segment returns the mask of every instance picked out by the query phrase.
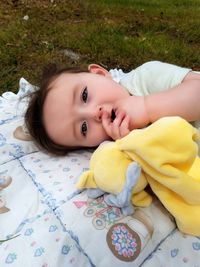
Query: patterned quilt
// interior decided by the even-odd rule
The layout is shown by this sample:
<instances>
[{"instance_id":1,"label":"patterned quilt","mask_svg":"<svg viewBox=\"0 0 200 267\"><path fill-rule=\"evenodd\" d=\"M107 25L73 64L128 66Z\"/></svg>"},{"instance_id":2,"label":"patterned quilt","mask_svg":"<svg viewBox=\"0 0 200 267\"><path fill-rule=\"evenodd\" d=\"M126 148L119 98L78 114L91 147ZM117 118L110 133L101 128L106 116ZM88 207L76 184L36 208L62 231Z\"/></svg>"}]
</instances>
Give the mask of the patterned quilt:
<instances>
[{"instance_id":1,"label":"patterned quilt","mask_svg":"<svg viewBox=\"0 0 200 267\"><path fill-rule=\"evenodd\" d=\"M88 150L73 151L64 157L54 157L41 151L30 141L23 141L15 138L13 134L16 128L24 124L23 116L27 103L26 98L21 98L27 93L36 89L22 78L20 84L18 94L6 92L0 98L0 234L0 267L10 266L23 267L21 266L32 267L80 267L88 266L107 267L111 266L120 267L132 266L153 267L185 266L192 267L200 267L200 237L196 237L182 234L177 229L173 219L156 198L150 207L137 209L132 216L123 216L120 209L106 205L103 197L96 199L88 199L86 192L76 190L75 185L81 173L88 168L90 158L92 151ZM2 190L1 185L5 177L11 177L11 183Z\"/></svg>"}]
</instances>

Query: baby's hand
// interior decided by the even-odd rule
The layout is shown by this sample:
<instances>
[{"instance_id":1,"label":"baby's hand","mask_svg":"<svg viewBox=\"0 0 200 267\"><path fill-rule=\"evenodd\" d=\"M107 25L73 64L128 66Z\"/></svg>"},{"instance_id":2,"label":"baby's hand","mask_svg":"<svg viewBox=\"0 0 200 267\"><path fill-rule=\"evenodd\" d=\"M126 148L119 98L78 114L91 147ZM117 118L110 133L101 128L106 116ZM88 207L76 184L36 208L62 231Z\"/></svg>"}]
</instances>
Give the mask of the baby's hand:
<instances>
[{"instance_id":1,"label":"baby's hand","mask_svg":"<svg viewBox=\"0 0 200 267\"><path fill-rule=\"evenodd\" d=\"M110 114L107 112L104 113L102 117L102 123L103 127L107 134L109 136L114 140L120 139L121 138L125 136L130 132L129 128L130 118L123 110L120 110L116 111L114 120L112 120Z\"/></svg>"}]
</instances>

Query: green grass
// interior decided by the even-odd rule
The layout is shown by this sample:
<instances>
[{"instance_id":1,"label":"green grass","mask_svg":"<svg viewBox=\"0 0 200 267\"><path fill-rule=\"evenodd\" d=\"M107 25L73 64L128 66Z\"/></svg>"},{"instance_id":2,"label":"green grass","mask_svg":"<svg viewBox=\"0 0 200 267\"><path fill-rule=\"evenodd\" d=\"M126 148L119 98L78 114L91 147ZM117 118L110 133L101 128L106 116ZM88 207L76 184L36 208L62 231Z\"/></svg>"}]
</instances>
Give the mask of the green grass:
<instances>
[{"instance_id":1,"label":"green grass","mask_svg":"<svg viewBox=\"0 0 200 267\"><path fill-rule=\"evenodd\" d=\"M37 0L33 1L23 0L1 0L0 7L0 87L1 93L8 90L17 92L19 78L23 77L32 83L37 84L41 71L46 64L54 62L62 66L80 65L84 66L92 62L100 63L108 68L119 67L127 71L149 60L160 60L200 70L200 0L121 0ZM79 59L68 58L64 53L65 48L79 54ZM22 19L28 14L29 20Z\"/></svg>"}]
</instances>

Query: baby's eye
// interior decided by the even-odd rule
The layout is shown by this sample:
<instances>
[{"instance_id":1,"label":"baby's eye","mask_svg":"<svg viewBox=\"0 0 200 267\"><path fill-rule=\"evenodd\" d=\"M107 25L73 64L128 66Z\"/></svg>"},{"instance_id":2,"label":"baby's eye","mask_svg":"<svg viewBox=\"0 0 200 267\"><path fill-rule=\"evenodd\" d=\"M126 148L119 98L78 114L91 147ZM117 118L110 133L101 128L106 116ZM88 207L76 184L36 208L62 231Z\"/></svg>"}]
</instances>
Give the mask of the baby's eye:
<instances>
[{"instance_id":1,"label":"baby's eye","mask_svg":"<svg viewBox=\"0 0 200 267\"><path fill-rule=\"evenodd\" d=\"M86 86L82 92L82 99L84 103L86 103L88 98L88 91Z\"/></svg>"},{"instance_id":2,"label":"baby's eye","mask_svg":"<svg viewBox=\"0 0 200 267\"><path fill-rule=\"evenodd\" d=\"M81 133L84 137L85 136L87 135L87 131L88 129L86 121L84 121L81 126Z\"/></svg>"}]
</instances>

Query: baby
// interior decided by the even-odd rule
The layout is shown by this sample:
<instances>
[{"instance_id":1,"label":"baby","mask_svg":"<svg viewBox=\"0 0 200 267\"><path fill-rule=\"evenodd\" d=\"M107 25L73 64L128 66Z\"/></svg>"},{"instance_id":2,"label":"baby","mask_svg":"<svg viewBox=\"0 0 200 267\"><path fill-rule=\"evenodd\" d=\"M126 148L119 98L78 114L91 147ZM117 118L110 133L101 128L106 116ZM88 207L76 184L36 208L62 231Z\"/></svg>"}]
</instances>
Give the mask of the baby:
<instances>
[{"instance_id":1,"label":"baby","mask_svg":"<svg viewBox=\"0 0 200 267\"><path fill-rule=\"evenodd\" d=\"M92 64L88 66L88 70L66 69L59 70L55 66L49 69L44 72L41 84L40 89L33 94L30 100L25 116L26 125L31 135L37 144L42 148L52 153L60 155L66 154L68 150L84 147L97 147L102 141L109 140L115 140L126 136L131 130L145 127L155 121L162 117L169 116L180 116L190 122L195 122L197 127L199 127L200 113L200 74L189 69L179 67L174 65L155 61L146 63L132 71L126 74L120 72L116 79L113 74L97 64Z\"/></svg>"}]
</instances>

